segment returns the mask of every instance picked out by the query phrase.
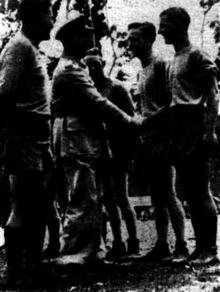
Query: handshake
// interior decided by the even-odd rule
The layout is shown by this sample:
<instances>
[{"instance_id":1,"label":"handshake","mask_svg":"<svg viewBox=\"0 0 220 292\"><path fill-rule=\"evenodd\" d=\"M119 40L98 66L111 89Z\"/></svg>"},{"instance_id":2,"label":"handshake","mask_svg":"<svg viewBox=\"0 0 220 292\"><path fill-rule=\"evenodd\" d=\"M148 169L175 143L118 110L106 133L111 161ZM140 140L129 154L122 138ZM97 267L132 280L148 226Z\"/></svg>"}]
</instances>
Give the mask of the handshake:
<instances>
[{"instance_id":1,"label":"handshake","mask_svg":"<svg viewBox=\"0 0 220 292\"><path fill-rule=\"evenodd\" d=\"M155 128L159 129L165 125L166 123L166 126L169 122L169 113L167 110L167 108L163 108L156 113L152 115L148 116L143 116L139 114L135 114L133 117L129 117L131 118L131 123L134 129L139 129L141 133Z\"/></svg>"},{"instance_id":2,"label":"handshake","mask_svg":"<svg viewBox=\"0 0 220 292\"><path fill-rule=\"evenodd\" d=\"M131 121L130 123L133 128L135 128L135 130L139 130L140 132L140 133L147 129L148 125L151 124L151 120L154 118L148 117L143 117L143 116L139 114L135 114L132 118L131 116Z\"/></svg>"},{"instance_id":3,"label":"handshake","mask_svg":"<svg viewBox=\"0 0 220 292\"><path fill-rule=\"evenodd\" d=\"M141 128L142 127L144 123L146 123L147 118L142 116L143 115L137 114L136 114L132 117L131 118L131 122L133 126L134 124L134 126L139 128L139 127Z\"/></svg>"}]
</instances>

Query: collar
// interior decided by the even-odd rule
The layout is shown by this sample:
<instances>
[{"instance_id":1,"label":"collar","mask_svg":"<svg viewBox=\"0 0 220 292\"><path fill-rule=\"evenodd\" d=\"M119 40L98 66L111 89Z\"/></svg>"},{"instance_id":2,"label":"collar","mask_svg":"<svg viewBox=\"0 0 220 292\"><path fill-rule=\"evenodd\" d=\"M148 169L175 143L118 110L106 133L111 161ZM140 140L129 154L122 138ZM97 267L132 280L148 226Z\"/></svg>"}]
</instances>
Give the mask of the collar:
<instances>
[{"instance_id":1,"label":"collar","mask_svg":"<svg viewBox=\"0 0 220 292\"><path fill-rule=\"evenodd\" d=\"M64 52L62 56L63 58L73 61L73 62L78 64L78 65L84 69L88 68L87 67L85 63L81 60L78 58L77 58L74 56L65 52Z\"/></svg>"}]
</instances>

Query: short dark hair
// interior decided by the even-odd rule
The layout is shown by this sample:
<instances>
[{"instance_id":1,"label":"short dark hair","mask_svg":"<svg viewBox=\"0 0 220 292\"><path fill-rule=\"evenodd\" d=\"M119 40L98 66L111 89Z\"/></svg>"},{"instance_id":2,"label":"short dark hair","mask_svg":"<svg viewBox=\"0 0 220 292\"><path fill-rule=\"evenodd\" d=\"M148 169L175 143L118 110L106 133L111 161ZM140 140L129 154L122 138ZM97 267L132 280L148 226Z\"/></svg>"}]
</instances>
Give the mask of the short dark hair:
<instances>
[{"instance_id":1,"label":"short dark hair","mask_svg":"<svg viewBox=\"0 0 220 292\"><path fill-rule=\"evenodd\" d=\"M38 17L40 13L41 12L51 7L51 0L21 0L18 7L18 15L20 20L26 22L30 23L34 23Z\"/></svg>"},{"instance_id":2,"label":"short dark hair","mask_svg":"<svg viewBox=\"0 0 220 292\"><path fill-rule=\"evenodd\" d=\"M128 30L135 29L140 29L142 36L147 38L153 43L155 41L156 37L156 28L154 24L150 22L142 22L144 23L139 22L135 22L128 25Z\"/></svg>"},{"instance_id":3,"label":"short dark hair","mask_svg":"<svg viewBox=\"0 0 220 292\"><path fill-rule=\"evenodd\" d=\"M130 23L128 26L128 30L134 29L138 29L144 24L140 22L132 22L134 23Z\"/></svg>"},{"instance_id":4,"label":"short dark hair","mask_svg":"<svg viewBox=\"0 0 220 292\"><path fill-rule=\"evenodd\" d=\"M174 23L179 23L184 30L187 30L189 26L190 22L190 17L188 13L184 8L180 7L171 7L161 12L160 17L166 16Z\"/></svg>"}]
</instances>

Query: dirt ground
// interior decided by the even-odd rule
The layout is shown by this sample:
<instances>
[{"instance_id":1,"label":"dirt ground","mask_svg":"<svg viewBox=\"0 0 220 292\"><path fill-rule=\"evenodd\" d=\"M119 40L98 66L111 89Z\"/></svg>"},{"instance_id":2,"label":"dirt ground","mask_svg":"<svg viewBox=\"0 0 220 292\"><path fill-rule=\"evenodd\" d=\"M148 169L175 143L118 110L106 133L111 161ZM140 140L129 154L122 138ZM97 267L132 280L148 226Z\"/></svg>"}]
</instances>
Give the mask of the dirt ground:
<instances>
[{"instance_id":1,"label":"dirt ground","mask_svg":"<svg viewBox=\"0 0 220 292\"><path fill-rule=\"evenodd\" d=\"M93 266L86 270L72 267L65 271L58 272L52 263L45 264L47 273L35 284L25 283L18 287L14 287L9 285L5 285L5 252L1 250L0 257L0 291L6 291L10 292L15 291L21 292L26 291L57 292L81 292L85 291L92 292L105 292L109 291L122 292L155 292L159 291L174 292L195 292L199 291L208 292L220 291L220 266L197 268L187 265L183 267L172 267L140 263L110 264L106 266ZM151 248L155 241L156 236L155 231L154 221L149 219L145 221L138 220L138 232L141 243L141 253L145 254ZM192 230L190 220L186 218L186 235L189 248L191 252L194 247L194 239ZM174 248L174 235L170 227L169 236L170 247ZM107 245L110 246L112 238L109 226L108 227L108 238ZM125 226L123 225L124 240L127 236ZM219 227L218 243L220 238L220 229ZM219 225L220 227L220 217L219 219Z\"/></svg>"}]
</instances>

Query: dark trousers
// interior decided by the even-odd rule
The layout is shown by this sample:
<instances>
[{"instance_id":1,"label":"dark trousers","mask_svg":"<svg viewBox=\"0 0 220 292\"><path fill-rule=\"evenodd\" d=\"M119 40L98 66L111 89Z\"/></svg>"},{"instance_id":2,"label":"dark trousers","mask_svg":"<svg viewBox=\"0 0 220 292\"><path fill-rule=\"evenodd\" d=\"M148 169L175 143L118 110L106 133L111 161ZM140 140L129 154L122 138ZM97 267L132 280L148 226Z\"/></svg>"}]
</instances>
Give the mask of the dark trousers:
<instances>
[{"instance_id":1,"label":"dark trousers","mask_svg":"<svg viewBox=\"0 0 220 292\"><path fill-rule=\"evenodd\" d=\"M169 144L168 149L170 162L176 169L177 176L189 205L192 223L196 239L196 248L204 248L216 246L217 224L217 216L216 207L210 190L209 175L210 158L212 154L212 150L209 145L205 145L203 141L204 127L205 109L199 106L175 106L170 109L170 119Z\"/></svg>"},{"instance_id":2,"label":"dark trousers","mask_svg":"<svg viewBox=\"0 0 220 292\"><path fill-rule=\"evenodd\" d=\"M15 174L9 175L9 180L11 200L11 211L5 227L5 235L8 267L10 269L21 270L24 256L28 265L40 265L41 261L41 255L45 232L45 223L46 213L44 201L45 197L44 177L42 172L37 170L26 170L22 171L19 171Z\"/></svg>"},{"instance_id":3,"label":"dark trousers","mask_svg":"<svg viewBox=\"0 0 220 292\"><path fill-rule=\"evenodd\" d=\"M102 229L102 186L101 171L99 163L99 159L92 159L81 157L77 157L76 159L70 158L64 158L62 161L64 171L66 186L65 198L62 203L63 207L62 224L62 233L60 238L61 244L61 258L70 255L70 261L76 263L84 263L88 260L96 256L100 245Z\"/></svg>"}]
</instances>

